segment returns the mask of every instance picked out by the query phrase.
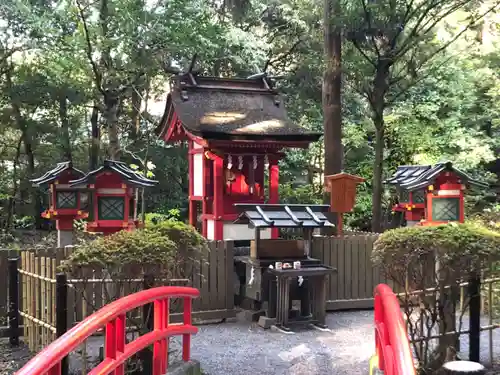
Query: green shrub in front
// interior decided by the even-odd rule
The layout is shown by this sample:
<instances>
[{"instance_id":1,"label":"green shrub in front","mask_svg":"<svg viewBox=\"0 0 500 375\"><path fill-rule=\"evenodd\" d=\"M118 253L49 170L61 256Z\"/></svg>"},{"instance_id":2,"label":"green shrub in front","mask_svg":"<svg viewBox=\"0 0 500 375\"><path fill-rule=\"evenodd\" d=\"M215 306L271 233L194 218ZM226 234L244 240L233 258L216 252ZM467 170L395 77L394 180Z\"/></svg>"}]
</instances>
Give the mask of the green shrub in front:
<instances>
[{"instance_id":1,"label":"green shrub in front","mask_svg":"<svg viewBox=\"0 0 500 375\"><path fill-rule=\"evenodd\" d=\"M399 297L408 332L418 364L417 374L432 374L441 367L449 352L456 348L459 335L453 334L464 324L462 320L463 314L457 313L456 309L460 294L460 282L468 281L471 274L478 275L480 271L493 269L492 264L500 259L500 233L477 222L460 224L454 223L440 226L426 227L419 226L394 229L381 234L375 243L372 258L375 264L380 267L384 277L392 284ZM438 332L449 332L446 336L441 336L436 340L431 339ZM463 307L469 303L468 296L464 294Z\"/></svg>"},{"instance_id":2,"label":"green shrub in front","mask_svg":"<svg viewBox=\"0 0 500 375\"><path fill-rule=\"evenodd\" d=\"M492 208L486 209L481 212L474 215L470 218L470 221L478 223L485 226L494 231L500 232L500 205L497 205Z\"/></svg>"},{"instance_id":3,"label":"green shrub in front","mask_svg":"<svg viewBox=\"0 0 500 375\"><path fill-rule=\"evenodd\" d=\"M500 259L500 233L489 228L477 222L461 224L452 223L438 226L420 226L400 228L387 231L380 235L375 244L372 259L376 265L380 266L387 277L392 278L405 272L410 265L419 263L430 256L440 263L440 267L449 271L465 274L490 268L491 263ZM397 283L403 281L398 277Z\"/></svg>"},{"instance_id":4,"label":"green shrub in front","mask_svg":"<svg viewBox=\"0 0 500 375\"><path fill-rule=\"evenodd\" d=\"M177 246L175 242L165 236L153 235L150 231L142 230L129 231L122 231L106 236L99 237L92 241L84 242L76 248L65 262L65 267L73 269L77 267L92 266L98 266L106 268L113 268L131 264L150 265L171 263L175 256Z\"/></svg>"},{"instance_id":5,"label":"green shrub in front","mask_svg":"<svg viewBox=\"0 0 500 375\"><path fill-rule=\"evenodd\" d=\"M190 251L197 250L206 246L206 239L192 226L180 221L169 219L171 220L160 221L156 223L147 223L145 229L146 232L157 236L166 237L175 242L180 249L186 249Z\"/></svg>"},{"instance_id":6,"label":"green shrub in front","mask_svg":"<svg viewBox=\"0 0 500 375\"><path fill-rule=\"evenodd\" d=\"M122 231L106 236L99 237L91 241L84 241L75 249L62 266L66 271L70 271L89 266L95 266L102 267L116 274L127 266L137 266L141 269L156 269L155 273L163 273L173 277L179 277L186 276L178 273L181 268L181 264L197 257L200 252L206 248L206 241L194 228L181 222L169 220L149 225L144 228L133 231Z\"/></svg>"}]
</instances>

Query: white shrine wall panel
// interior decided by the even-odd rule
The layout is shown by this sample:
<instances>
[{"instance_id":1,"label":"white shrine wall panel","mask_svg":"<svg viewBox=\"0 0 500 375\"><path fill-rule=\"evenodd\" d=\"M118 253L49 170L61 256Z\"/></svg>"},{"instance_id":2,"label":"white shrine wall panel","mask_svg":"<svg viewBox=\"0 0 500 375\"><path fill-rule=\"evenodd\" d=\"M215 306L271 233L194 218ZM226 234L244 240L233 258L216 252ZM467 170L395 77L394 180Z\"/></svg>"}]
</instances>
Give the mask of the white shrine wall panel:
<instances>
[{"instance_id":1,"label":"white shrine wall panel","mask_svg":"<svg viewBox=\"0 0 500 375\"><path fill-rule=\"evenodd\" d=\"M207 220L207 239L210 240L214 240L215 238L215 224L214 220Z\"/></svg>"},{"instance_id":2,"label":"white shrine wall panel","mask_svg":"<svg viewBox=\"0 0 500 375\"><path fill-rule=\"evenodd\" d=\"M204 187L203 174L203 153L193 154L193 177L191 181L193 185L192 191L194 196L203 196L204 190L203 185Z\"/></svg>"},{"instance_id":3,"label":"white shrine wall panel","mask_svg":"<svg viewBox=\"0 0 500 375\"><path fill-rule=\"evenodd\" d=\"M223 228L223 240L253 240L255 237L255 230L250 228L245 224L234 224L230 222L225 222ZM271 239L271 229L268 228L260 230L261 239Z\"/></svg>"},{"instance_id":4,"label":"white shrine wall panel","mask_svg":"<svg viewBox=\"0 0 500 375\"><path fill-rule=\"evenodd\" d=\"M195 149L199 149L203 147L203 146L193 141L192 143L192 147Z\"/></svg>"}]
</instances>

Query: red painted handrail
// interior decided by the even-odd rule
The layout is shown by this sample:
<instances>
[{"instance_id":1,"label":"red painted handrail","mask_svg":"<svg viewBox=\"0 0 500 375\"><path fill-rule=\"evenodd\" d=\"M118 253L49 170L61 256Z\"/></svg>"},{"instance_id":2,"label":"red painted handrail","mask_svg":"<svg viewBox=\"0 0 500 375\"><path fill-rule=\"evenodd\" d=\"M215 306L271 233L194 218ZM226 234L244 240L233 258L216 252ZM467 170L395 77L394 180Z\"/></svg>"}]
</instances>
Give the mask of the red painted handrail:
<instances>
[{"instance_id":1,"label":"red painted handrail","mask_svg":"<svg viewBox=\"0 0 500 375\"><path fill-rule=\"evenodd\" d=\"M392 290L387 284L379 284L375 289L375 332L376 354L378 361L378 368L383 371L385 375L415 375L416 373L405 324L403 318L399 302Z\"/></svg>"},{"instance_id":2,"label":"red painted handrail","mask_svg":"<svg viewBox=\"0 0 500 375\"><path fill-rule=\"evenodd\" d=\"M161 375L166 373L168 361L168 337L178 335L183 335L183 361L190 361L190 341L191 335L197 333L198 328L192 325L192 299L199 296L199 292L196 288L167 286L149 289L129 295L107 305L78 324L40 352L21 369L15 375L61 375L61 361L93 334L105 326L105 360L91 371L88 375L102 375L107 374L124 375L124 362L134 354L152 344L153 344L153 375ZM154 330L127 344L125 329L127 312L150 303L154 303ZM184 298L183 324L177 325L169 325L169 298Z\"/></svg>"}]
</instances>

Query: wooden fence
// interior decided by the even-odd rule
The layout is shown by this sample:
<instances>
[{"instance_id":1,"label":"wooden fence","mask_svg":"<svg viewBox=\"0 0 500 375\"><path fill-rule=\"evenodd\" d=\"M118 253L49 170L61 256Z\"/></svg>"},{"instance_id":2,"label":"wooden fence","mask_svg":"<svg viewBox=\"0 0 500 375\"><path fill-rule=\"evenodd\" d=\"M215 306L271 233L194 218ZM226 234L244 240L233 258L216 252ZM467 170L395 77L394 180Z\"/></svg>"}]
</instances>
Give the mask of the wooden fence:
<instances>
[{"instance_id":1,"label":"wooden fence","mask_svg":"<svg viewBox=\"0 0 500 375\"><path fill-rule=\"evenodd\" d=\"M24 250L19 252L4 250L0 250L0 281L5 287L0 289L0 327L0 336L7 336L8 292L8 256L20 256L19 269L19 285L21 320L26 323L21 332L30 340L41 343L52 339L55 334L55 288L57 268L66 255L63 249L44 250ZM311 256L320 259L327 265L337 268L338 272L330 276L327 291L327 311L348 309L373 308L373 287L383 281L378 270L371 265L371 252L377 235L372 233L364 234L357 234L343 237L314 237ZM232 242L211 242L208 250L195 262L190 280L176 280L186 285L190 285L199 289L202 296L193 303L194 318L198 321L221 320L235 316L233 289L233 253ZM104 294L116 280L106 278L103 269L82 270L80 275L68 276L69 290L68 294L69 324L75 324L104 305L110 298L104 298ZM116 297L141 290L144 286L144 279L131 278L122 284ZM35 325L43 328L34 329Z\"/></svg>"},{"instance_id":2,"label":"wooden fence","mask_svg":"<svg viewBox=\"0 0 500 375\"><path fill-rule=\"evenodd\" d=\"M51 249L49 250L24 250L20 251L0 250L0 281L3 286L0 290L0 336L7 336L9 300L8 291L9 280L8 273L8 257L18 257L19 295L20 325L21 333L32 348L36 349L53 340L56 330L55 312L56 298L56 274L62 261L68 254L69 249ZM155 280L154 285L189 285L199 289L202 295L193 302L193 320L198 322L202 321L221 320L235 316L233 288L233 250L231 245L223 242L212 242L206 250L199 254L199 259L194 259L190 279L167 280ZM112 299L141 290L146 286L144 278L128 278L119 281L106 278L105 270L95 268L83 269L77 274L67 276L68 292L68 325L73 325L95 312ZM116 293L110 295L110 288ZM172 319L176 319L175 310ZM177 308L172 303L172 309Z\"/></svg>"},{"instance_id":3,"label":"wooden fence","mask_svg":"<svg viewBox=\"0 0 500 375\"><path fill-rule=\"evenodd\" d=\"M331 311L349 309L364 309L373 307L373 292L376 285L385 281L381 276L380 270L372 266L371 255L374 243L378 236L377 234L367 233L341 237L315 237L312 249L312 257L320 259L325 264L336 268L337 272L331 275L327 287L327 310Z\"/></svg>"}]
</instances>

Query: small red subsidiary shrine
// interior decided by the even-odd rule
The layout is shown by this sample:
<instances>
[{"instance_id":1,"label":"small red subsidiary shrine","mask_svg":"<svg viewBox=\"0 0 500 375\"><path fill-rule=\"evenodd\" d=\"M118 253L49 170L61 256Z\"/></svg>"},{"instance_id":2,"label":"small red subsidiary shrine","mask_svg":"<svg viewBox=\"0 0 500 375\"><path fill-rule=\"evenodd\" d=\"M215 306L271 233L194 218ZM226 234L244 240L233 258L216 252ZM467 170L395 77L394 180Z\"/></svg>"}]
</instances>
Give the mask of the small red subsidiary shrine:
<instances>
[{"instance_id":1,"label":"small red subsidiary shrine","mask_svg":"<svg viewBox=\"0 0 500 375\"><path fill-rule=\"evenodd\" d=\"M134 211L137 188L153 187L158 182L146 178L129 168L125 163L111 160L105 160L102 166L78 179L70 181L71 187L80 188L88 194L89 206L89 219L86 226L86 230L90 232L98 232L106 234L114 233L123 230L135 230L140 224L136 217Z\"/></svg>"},{"instance_id":2,"label":"small red subsidiary shrine","mask_svg":"<svg viewBox=\"0 0 500 375\"><path fill-rule=\"evenodd\" d=\"M195 226L200 219L203 235L210 240L252 240L255 234L245 225L232 223L238 216L234 203L260 204L265 203L276 204L279 200L279 176L278 163L285 148L307 148L310 143L318 140L321 134L309 132L293 123L288 118L280 96L272 87L271 81L263 75L250 79L203 77L189 72L173 77L171 84L171 90L167 98L165 112L156 132L166 142L187 141L189 150L189 222ZM262 238L277 238L277 229L270 228L262 232ZM268 174L268 188L266 193L266 170Z\"/></svg>"},{"instance_id":3,"label":"small red subsidiary shrine","mask_svg":"<svg viewBox=\"0 0 500 375\"><path fill-rule=\"evenodd\" d=\"M393 207L393 211L404 212L408 225L438 225L450 222L464 222L464 191L469 187L488 188L487 184L472 179L468 175L454 167L451 162L442 162L434 166L426 165L422 166L416 165L398 167L395 174L384 182L397 187L399 202Z\"/></svg>"},{"instance_id":4,"label":"small red subsidiary shrine","mask_svg":"<svg viewBox=\"0 0 500 375\"><path fill-rule=\"evenodd\" d=\"M84 176L84 172L74 168L71 162L62 162L57 164L55 168L46 172L43 176L30 180L33 184L39 187L49 187L49 208L42 212L41 216L46 219L51 219L56 221L56 226L57 230L68 231L72 231L73 227L73 221L76 219L82 219L87 217L86 208L86 202L83 198L78 190L70 186L70 181L77 178Z\"/></svg>"}]
</instances>

